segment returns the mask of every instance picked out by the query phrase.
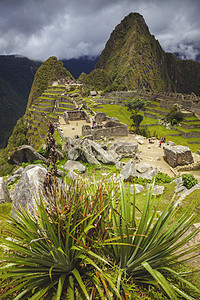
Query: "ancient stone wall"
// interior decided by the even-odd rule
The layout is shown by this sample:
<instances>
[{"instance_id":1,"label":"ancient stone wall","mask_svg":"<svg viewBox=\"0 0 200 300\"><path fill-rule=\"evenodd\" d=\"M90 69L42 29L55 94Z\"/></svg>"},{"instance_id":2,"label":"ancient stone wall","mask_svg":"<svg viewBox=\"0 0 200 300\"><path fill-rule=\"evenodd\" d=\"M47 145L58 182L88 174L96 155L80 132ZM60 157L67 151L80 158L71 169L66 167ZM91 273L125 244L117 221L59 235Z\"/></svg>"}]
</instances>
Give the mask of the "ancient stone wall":
<instances>
[{"instance_id":1,"label":"ancient stone wall","mask_svg":"<svg viewBox=\"0 0 200 300\"><path fill-rule=\"evenodd\" d=\"M84 125L82 128L82 135L92 135L94 140L100 139L103 135L103 137L120 136L128 136L128 129L126 125L124 124L120 124L119 122L119 126L111 127L104 128L106 127L100 128L96 127L92 128L92 127L88 125Z\"/></svg>"},{"instance_id":2,"label":"ancient stone wall","mask_svg":"<svg viewBox=\"0 0 200 300\"><path fill-rule=\"evenodd\" d=\"M77 120L84 120L88 121L89 117L86 111L78 110L68 110L63 113L63 117L67 125L70 120L72 121Z\"/></svg>"}]
</instances>

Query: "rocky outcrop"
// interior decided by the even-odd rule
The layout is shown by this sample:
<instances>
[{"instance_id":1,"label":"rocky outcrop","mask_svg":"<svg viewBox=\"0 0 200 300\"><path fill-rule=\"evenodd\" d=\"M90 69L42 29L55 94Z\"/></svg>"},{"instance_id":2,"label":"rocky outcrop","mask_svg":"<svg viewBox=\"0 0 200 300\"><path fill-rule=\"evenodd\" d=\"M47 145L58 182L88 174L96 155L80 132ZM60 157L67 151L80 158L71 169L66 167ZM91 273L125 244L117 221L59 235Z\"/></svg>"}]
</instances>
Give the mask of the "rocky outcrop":
<instances>
[{"instance_id":1,"label":"rocky outcrop","mask_svg":"<svg viewBox=\"0 0 200 300\"><path fill-rule=\"evenodd\" d=\"M10 194L11 200L12 198L13 206L12 204L13 209L19 210L21 207L30 210L31 213L34 213L36 209L37 211L36 205L36 201L39 201L40 197L44 197L45 193L44 187L44 183L46 176L47 170L41 165L30 165L26 167L22 173L21 177L17 183L15 188ZM11 212L14 213L14 211Z\"/></svg>"},{"instance_id":2,"label":"rocky outcrop","mask_svg":"<svg viewBox=\"0 0 200 300\"><path fill-rule=\"evenodd\" d=\"M163 147L164 151L164 157L167 162L171 166L174 168L174 167L179 166L186 165L190 164L194 162L191 150L190 151L189 147L179 145L175 146L167 146L167 145Z\"/></svg>"},{"instance_id":3,"label":"rocky outcrop","mask_svg":"<svg viewBox=\"0 0 200 300\"><path fill-rule=\"evenodd\" d=\"M63 149L66 153L68 159L73 161L80 160L87 162L91 164L99 165L100 167L100 162L104 163L105 164L115 164L115 158L107 151L103 149L105 145L102 145L102 146L95 142L91 140L86 138L82 140L83 139L76 140L68 137L67 141L63 147Z\"/></svg>"},{"instance_id":4,"label":"rocky outcrop","mask_svg":"<svg viewBox=\"0 0 200 300\"><path fill-rule=\"evenodd\" d=\"M136 166L135 165L134 161L131 159L122 169L120 175L122 175L124 179L124 181L130 181L132 178L137 177L141 177L148 180L152 180L153 178L157 173L158 172L157 169L153 169L150 165L146 164L142 164L142 163Z\"/></svg>"},{"instance_id":5,"label":"rocky outcrop","mask_svg":"<svg viewBox=\"0 0 200 300\"><path fill-rule=\"evenodd\" d=\"M28 145L24 145L19 147L15 150L13 152L10 156L8 160L10 164L13 164L20 165L23 163L31 163L36 160L42 160L46 165L46 158L41 155L32 148L32 147Z\"/></svg>"},{"instance_id":6,"label":"rocky outcrop","mask_svg":"<svg viewBox=\"0 0 200 300\"><path fill-rule=\"evenodd\" d=\"M5 202L11 202L11 198L10 198L8 190L4 181L3 177L0 177L0 204L1 204Z\"/></svg>"},{"instance_id":7,"label":"rocky outcrop","mask_svg":"<svg viewBox=\"0 0 200 300\"><path fill-rule=\"evenodd\" d=\"M106 151L97 143L93 141L85 139L82 146L90 148L96 159L101 162L105 164L115 164L115 161L111 155Z\"/></svg>"},{"instance_id":8,"label":"rocky outcrop","mask_svg":"<svg viewBox=\"0 0 200 300\"><path fill-rule=\"evenodd\" d=\"M134 161L131 159L123 168L121 171L120 175L123 175L124 179L124 181L130 181L132 178L137 177L138 177L138 174L136 170Z\"/></svg>"}]
</instances>

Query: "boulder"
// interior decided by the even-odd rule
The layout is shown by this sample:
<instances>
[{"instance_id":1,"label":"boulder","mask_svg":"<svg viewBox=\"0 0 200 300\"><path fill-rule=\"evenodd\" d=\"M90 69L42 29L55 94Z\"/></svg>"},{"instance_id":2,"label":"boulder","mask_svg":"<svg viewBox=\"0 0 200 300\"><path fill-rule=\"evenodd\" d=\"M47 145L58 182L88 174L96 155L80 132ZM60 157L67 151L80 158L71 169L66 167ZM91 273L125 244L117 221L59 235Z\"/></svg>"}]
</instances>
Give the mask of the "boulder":
<instances>
[{"instance_id":1,"label":"boulder","mask_svg":"<svg viewBox=\"0 0 200 300\"><path fill-rule=\"evenodd\" d=\"M31 163L36 160L41 160L46 164L47 161L45 157L44 157L32 148L32 147L28 145L24 145L19 147L15 150L14 150L8 159L9 163L11 164L22 165L23 161L25 163Z\"/></svg>"},{"instance_id":2,"label":"boulder","mask_svg":"<svg viewBox=\"0 0 200 300\"><path fill-rule=\"evenodd\" d=\"M175 143L171 141L167 141L166 145L173 146L175 146Z\"/></svg>"},{"instance_id":3,"label":"boulder","mask_svg":"<svg viewBox=\"0 0 200 300\"><path fill-rule=\"evenodd\" d=\"M34 213L37 209L36 204L36 200L39 201L40 197L45 197L44 181L45 181L47 170L41 165L30 165L25 168L22 174L20 179L16 185L15 189L9 193L13 203L12 207L17 210L19 211L20 207L27 208L32 213ZM14 214L14 211L12 211L12 214ZM48 199L45 200L48 201Z\"/></svg>"},{"instance_id":4,"label":"boulder","mask_svg":"<svg viewBox=\"0 0 200 300\"><path fill-rule=\"evenodd\" d=\"M10 198L8 190L4 181L3 177L0 177L0 204L1 204L5 202L11 202L11 198Z\"/></svg>"},{"instance_id":5,"label":"boulder","mask_svg":"<svg viewBox=\"0 0 200 300\"><path fill-rule=\"evenodd\" d=\"M101 166L100 162L96 159L94 154L93 153L90 145L88 144L87 143L87 139L85 144L84 142L82 145L82 160L91 164L98 165L99 167Z\"/></svg>"},{"instance_id":6,"label":"boulder","mask_svg":"<svg viewBox=\"0 0 200 300\"><path fill-rule=\"evenodd\" d=\"M142 173L144 173L152 169L152 168L149 164L143 163L141 163L137 165L136 168L137 172Z\"/></svg>"},{"instance_id":7,"label":"boulder","mask_svg":"<svg viewBox=\"0 0 200 300\"><path fill-rule=\"evenodd\" d=\"M90 148L96 159L101 162L105 164L115 164L115 159L106 151L99 146L99 144L93 141L85 139L82 145L84 148L84 146Z\"/></svg>"},{"instance_id":8,"label":"boulder","mask_svg":"<svg viewBox=\"0 0 200 300\"><path fill-rule=\"evenodd\" d=\"M158 173L157 169L154 169L152 168L150 169L145 172L140 174L138 172L138 177L141 177L148 180L152 180L155 175L156 177L157 172Z\"/></svg>"},{"instance_id":9,"label":"boulder","mask_svg":"<svg viewBox=\"0 0 200 300\"><path fill-rule=\"evenodd\" d=\"M123 168L121 171L120 175L123 175L124 179L124 181L130 181L132 178L137 177L138 177L138 174L135 167L134 161L131 159Z\"/></svg>"},{"instance_id":10,"label":"boulder","mask_svg":"<svg viewBox=\"0 0 200 300\"><path fill-rule=\"evenodd\" d=\"M137 194L144 190L144 186L143 186L139 184L134 184L130 185L130 190L133 195L135 191L135 194Z\"/></svg>"},{"instance_id":11,"label":"boulder","mask_svg":"<svg viewBox=\"0 0 200 300\"><path fill-rule=\"evenodd\" d=\"M169 165L173 167L173 168L177 166L187 165L192 163L194 162L191 150L190 151L189 147L179 145L175 146L169 146L167 145L163 147L164 151L164 155L165 159Z\"/></svg>"},{"instance_id":12,"label":"boulder","mask_svg":"<svg viewBox=\"0 0 200 300\"><path fill-rule=\"evenodd\" d=\"M109 149L110 151L114 150L117 154L123 154L123 155L127 154L129 158L131 154L132 157L134 157L136 152L138 149L138 144L136 143L131 143L125 142L127 143L120 142L116 143L116 142L112 144Z\"/></svg>"},{"instance_id":13,"label":"boulder","mask_svg":"<svg viewBox=\"0 0 200 300\"><path fill-rule=\"evenodd\" d=\"M117 161L115 165L116 165L116 169L118 170L123 168L125 164L124 162L118 161Z\"/></svg>"},{"instance_id":14,"label":"boulder","mask_svg":"<svg viewBox=\"0 0 200 300\"><path fill-rule=\"evenodd\" d=\"M19 179L24 169L22 168L24 167L19 167L18 169L14 171L12 175L9 177L8 178L5 182L6 185L13 183L16 179Z\"/></svg>"},{"instance_id":15,"label":"boulder","mask_svg":"<svg viewBox=\"0 0 200 300\"><path fill-rule=\"evenodd\" d=\"M81 154L82 150L80 146L78 144L77 146L70 148L67 153L67 158L70 160L76 161L77 160L81 157Z\"/></svg>"},{"instance_id":16,"label":"boulder","mask_svg":"<svg viewBox=\"0 0 200 300\"><path fill-rule=\"evenodd\" d=\"M153 188L152 196L153 195L159 195L163 194L164 190L164 186L155 185ZM148 185L150 184L147 184L147 188L148 190L149 186L152 186L152 184Z\"/></svg>"},{"instance_id":17,"label":"boulder","mask_svg":"<svg viewBox=\"0 0 200 300\"><path fill-rule=\"evenodd\" d=\"M80 172L80 173L84 173L86 169L86 167L84 165L77 161L68 160L65 164L64 166L64 170L67 171L71 171L76 170Z\"/></svg>"}]
</instances>

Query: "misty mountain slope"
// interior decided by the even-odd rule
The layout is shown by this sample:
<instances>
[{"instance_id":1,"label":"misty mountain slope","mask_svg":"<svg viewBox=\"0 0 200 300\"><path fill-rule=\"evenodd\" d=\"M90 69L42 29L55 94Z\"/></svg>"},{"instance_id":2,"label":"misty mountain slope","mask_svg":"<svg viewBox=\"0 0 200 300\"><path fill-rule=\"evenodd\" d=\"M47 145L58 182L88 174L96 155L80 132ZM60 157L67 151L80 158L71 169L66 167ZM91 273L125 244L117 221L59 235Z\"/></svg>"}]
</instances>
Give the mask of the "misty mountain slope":
<instances>
[{"instance_id":1,"label":"misty mountain slope","mask_svg":"<svg viewBox=\"0 0 200 300\"><path fill-rule=\"evenodd\" d=\"M24 57L14 56L0 56L0 147L4 146L8 137L17 121L24 114L32 82L39 63L30 60Z\"/></svg>"}]
</instances>

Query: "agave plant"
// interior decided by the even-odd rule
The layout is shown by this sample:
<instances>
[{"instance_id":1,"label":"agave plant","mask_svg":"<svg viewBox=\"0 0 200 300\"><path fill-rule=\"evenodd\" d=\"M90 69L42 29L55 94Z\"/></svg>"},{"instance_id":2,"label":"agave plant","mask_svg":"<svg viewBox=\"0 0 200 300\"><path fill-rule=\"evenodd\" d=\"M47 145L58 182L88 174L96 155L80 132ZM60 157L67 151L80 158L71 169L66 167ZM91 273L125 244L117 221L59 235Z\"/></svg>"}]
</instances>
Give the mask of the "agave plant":
<instances>
[{"instance_id":1,"label":"agave plant","mask_svg":"<svg viewBox=\"0 0 200 300\"><path fill-rule=\"evenodd\" d=\"M172 200L158 218L158 205L157 198L152 196L153 187L149 189L147 197L139 219L136 204L136 195L131 195L125 188L123 182L120 182L120 189L116 186L102 182L93 184L83 181L71 186L67 193L66 197L58 196L54 204L47 208L42 200L38 203L36 215L31 215L28 211L24 210L17 212L18 218L8 218L8 230L0 240L2 244L8 247L8 252L1 258L0 277L3 282L1 288L6 290L1 298L5 299L10 295L17 294L14 299L96 299L135 299L132 292L135 283L155 286L162 289L165 294L172 299L176 299L180 297L187 299L193 299L189 294L189 288L200 295L200 291L185 278L180 272L176 271L176 265L189 260L183 257L194 252L199 246L183 249L184 244L200 231L197 229L185 238L180 239L193 222L193 217L188 219L184 214L176 219L177 204ZM178 281L189 287L187 292L176 284ZM6 291L7 284L11 287ZM13 239L6 239L9 235Z\"/></svg>"},{"instance_id":2,"label":"agave plant","mask_svg":"<svg viewBox=\"0 0 200 300\"><path fill-rule=\"evenodd\" d=\"M152 198L153 186L149 188L146 200L139 220L136 225L136 197L135 193L132 202L129 188L127 193L122 181L120 184L121 195L117 203L115 197L111 195L110 202L112 213L111 222L109 225L109 238L105 239L103 244L109 248L110 256L112 256L114 263L118 265L120 270L118 280L118 289L124 272L130 276L134 282L138 282L148 284L160 286L171 299L176 299L180 296L186 299L194 299L181 289L174 283L178 281L186 285L188 290L192 290L200 296L200 290L185 279L185 275L175 271L175 266L195 257L195 251L200 249L200 244L192 247L184 248L183 246L193 237L200 232L200 229L196 229L186 237L182 238L184 234L194 222L194 217L187 218L184 213L177 219L174 218L177 211L178 201L174 203L174 197L169 203L157 219L159 202L155 196ZM190 255L190 258L185 258L186 256Z\"/></svg>"},{"instance_id":3,"label":"agave plant","mask_svg":"<svg viewBox=\"0 0 200 300\"><path fill-rule=\"evenodd\" d=\"M109 298L111 294L115 294L117 298L121 297L110 276L100 267L102 263L109 268L107 261L92 250L91 243L90 231L94 233L94 226L98 227L98 220L107 207L106 205L100 209L99 204L97 210L97 198L99 201L99 189L94 195L85 187L72 186L65 199L61 197L57 202L52 209L45 207L44 202L41 200L37 207L37 212L34 216L24 209L17 213L17 218L9 217L8 222L9 229L4 236L9 236L13 239L0 238L0 242L9 248L9 253L1 258L0 279L4 279L1 288L5 289L8 284L12 287L0 297L2 299L11 294L17 292L17 296L13 299L52 299L52 297L59 299L65 294L71 299L79 298L84 299L88 299L98 293L98 299Z\"/></svg>"}]
</instances>

